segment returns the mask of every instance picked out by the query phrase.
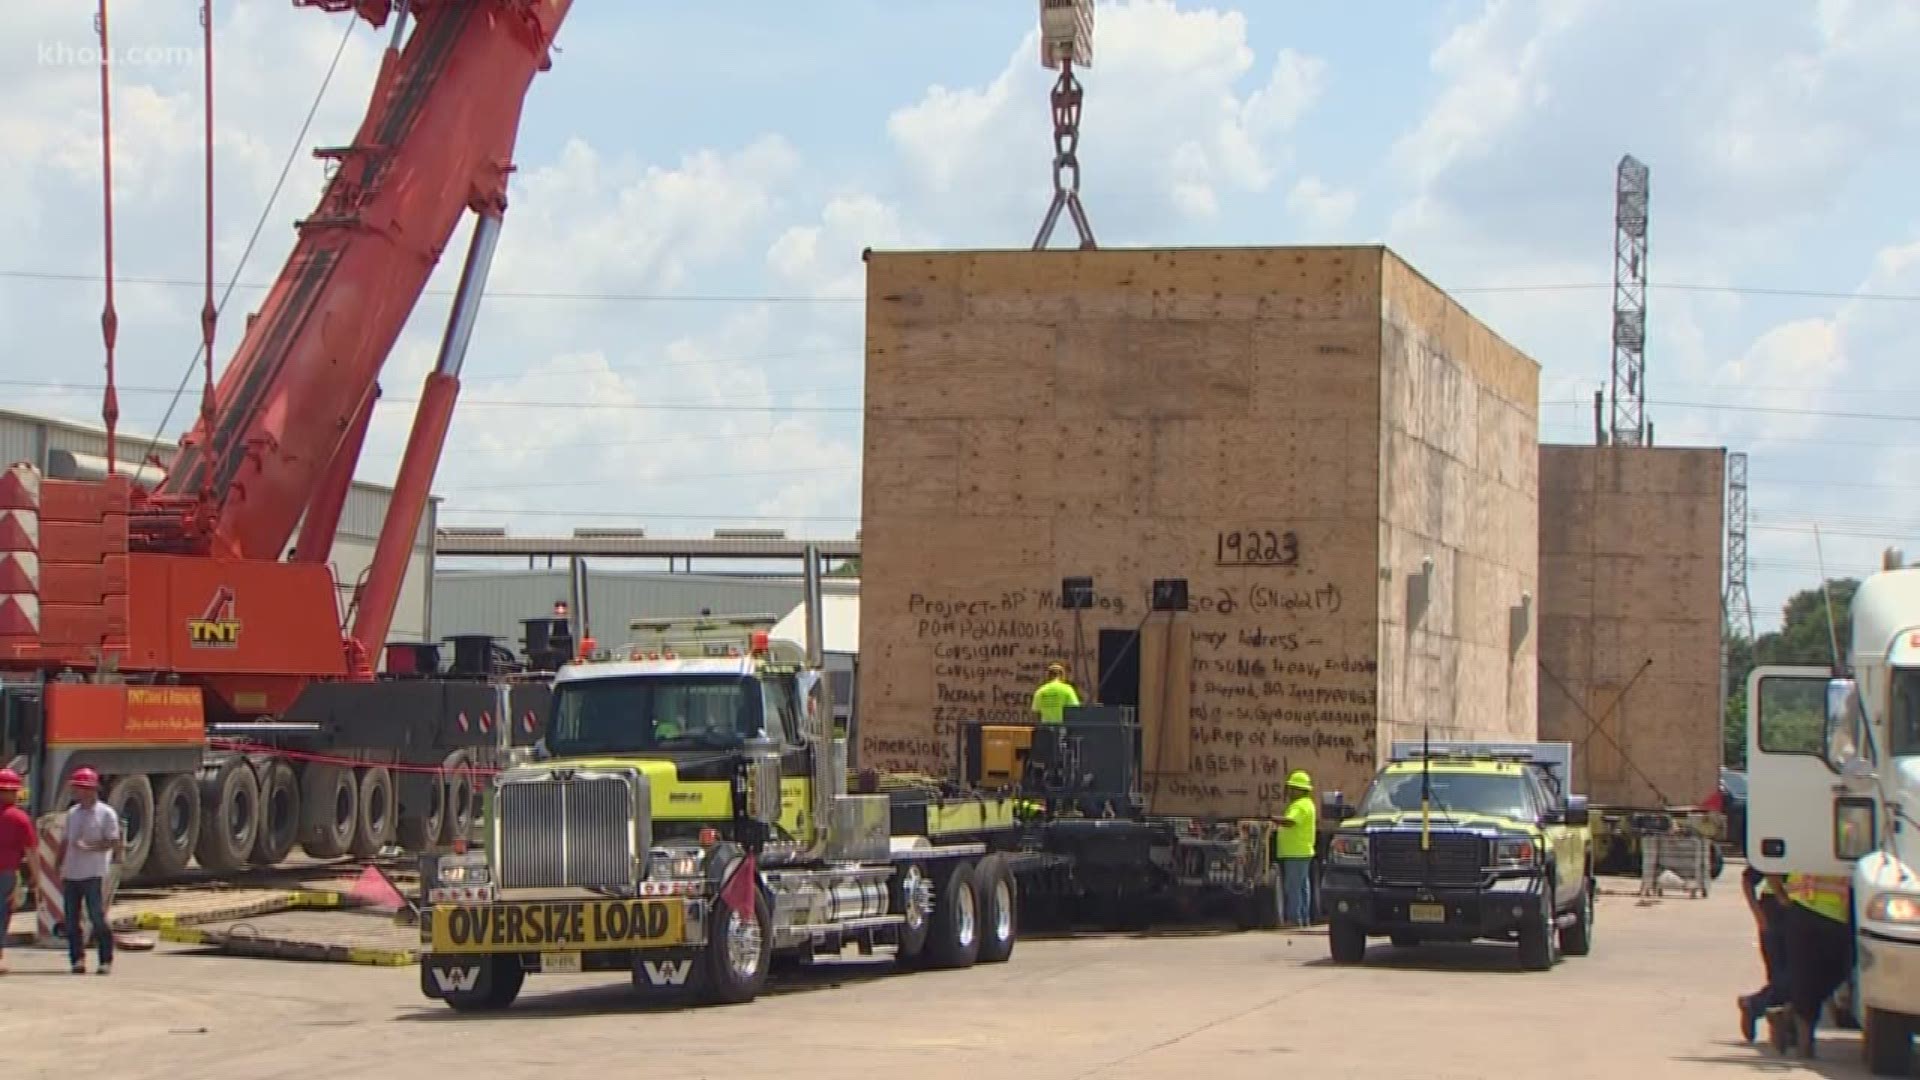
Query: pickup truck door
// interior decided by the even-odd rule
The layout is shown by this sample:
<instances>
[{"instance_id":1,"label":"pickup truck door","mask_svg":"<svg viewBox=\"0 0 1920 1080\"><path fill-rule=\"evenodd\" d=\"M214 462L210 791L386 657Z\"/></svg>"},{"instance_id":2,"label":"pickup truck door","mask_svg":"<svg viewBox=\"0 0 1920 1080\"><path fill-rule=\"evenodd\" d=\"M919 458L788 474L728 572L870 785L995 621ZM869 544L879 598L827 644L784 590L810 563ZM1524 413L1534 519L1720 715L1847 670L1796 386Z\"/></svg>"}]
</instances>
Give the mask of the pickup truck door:
<instances>
[{"instance_id":1,"label":"pickup truck door","mask_svg":"<svg viewBox=\"0 0 1920 1080\"><path fill-rule=\"evenodd\" d=\"M1747 688L1747 772L1748 778L1747 849L1750 866L1768 874L1803 873L1850 878L1854 860L1840 858L1837 829L1844 815L1859 809L1826 759L1826 694L1831 671L1817 667L1762 666L1750 673Z\"/></svg>"}]
</instances>

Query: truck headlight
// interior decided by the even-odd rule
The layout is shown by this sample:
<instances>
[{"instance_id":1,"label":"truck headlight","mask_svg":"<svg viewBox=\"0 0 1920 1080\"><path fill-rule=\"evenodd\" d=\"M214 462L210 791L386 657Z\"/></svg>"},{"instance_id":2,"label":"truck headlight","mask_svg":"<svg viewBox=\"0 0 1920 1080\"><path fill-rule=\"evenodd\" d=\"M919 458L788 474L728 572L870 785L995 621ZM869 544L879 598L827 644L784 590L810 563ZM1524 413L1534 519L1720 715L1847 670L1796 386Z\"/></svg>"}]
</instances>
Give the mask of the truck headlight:
<instances>
[{"instance_id":1,"label":"truck headlight","mask_svg":"<svg viewBox=\"0 0 1920 1080\"><path fill-rule=\"evenodd\" d=\"M705 853L700 851L670 850L653 852L650 861L650 877L657 879L678 880L698 879L704 874Z\"/></svg>"},{"instance_id":2,"label":"truck headlight","mask_svg":"<svg viewBox=\"0 0 1920 1080\"><path fill-rule=\"evenodd\" d=\"M1896 892L1881 892L1873 896L1866 905L1865 914L1867 919L1872 921L1908 924L1920 924L1920 894Z\"/></svg>"},{"instance_id":3,"label":"truck headlight","mask_svg":"<svg viewBox=\"0 0 1920 1080\"><path fill-rule=\"evenodd\" d=\"M485 853L469 853L467 854L443 856L437 861L436 876L437 883L449 885L466 885L485 884L490 882L490 872Z\"/></svg>"},{"instance_id":4,"label":"truck headlight","mask_svg":"<svg viewBox=\"0 0 1920 1080\"><path fill-rule=\"evenodd\" d=\"M1368 838L1362 834L1337 834L1330 839L1328 853L1330 861L1343 864L1355 864L1364 863L1368 856Z\"/></svg>"},{"instance_id":5,"label":"truck headlight","mask_svg":"<svg viewBox=\"0 0 1920 1080\"><path fill-rule=\"evenodd\" d=\"M1494 847L1494 866L1500 869L1519 869L1533 866L1536 858L1536 846L1530 838L1508 838L1496 840Z\"/></svg>"}]
</instances>

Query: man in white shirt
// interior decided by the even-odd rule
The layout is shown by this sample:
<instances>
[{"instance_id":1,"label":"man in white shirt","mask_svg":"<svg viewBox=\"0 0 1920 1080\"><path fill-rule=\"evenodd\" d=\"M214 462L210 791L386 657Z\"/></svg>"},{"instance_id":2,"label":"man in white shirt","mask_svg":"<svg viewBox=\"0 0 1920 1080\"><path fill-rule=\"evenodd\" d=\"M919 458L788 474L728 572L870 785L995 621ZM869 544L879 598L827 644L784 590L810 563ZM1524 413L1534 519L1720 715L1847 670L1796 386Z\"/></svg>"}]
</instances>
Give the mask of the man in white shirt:
<instances>
[{"instance_id":1,"label":"man in white shirt","mask_svg":"<svg viewBox=\"0 0 1920 1080\"><path fill-rule=\"evenodd\" d=\"M72 974L84 974L85 933L81 921L82 905L86 908L99 955L98 974L109 975L113 956L113 937L104 902L104 884L112 861L123 847L120 820L111 806L99 799L99 777L92 768L80 768L68 780L79 800L67 813L58 873L61 878Z\"/></svg>"}]
</instances>

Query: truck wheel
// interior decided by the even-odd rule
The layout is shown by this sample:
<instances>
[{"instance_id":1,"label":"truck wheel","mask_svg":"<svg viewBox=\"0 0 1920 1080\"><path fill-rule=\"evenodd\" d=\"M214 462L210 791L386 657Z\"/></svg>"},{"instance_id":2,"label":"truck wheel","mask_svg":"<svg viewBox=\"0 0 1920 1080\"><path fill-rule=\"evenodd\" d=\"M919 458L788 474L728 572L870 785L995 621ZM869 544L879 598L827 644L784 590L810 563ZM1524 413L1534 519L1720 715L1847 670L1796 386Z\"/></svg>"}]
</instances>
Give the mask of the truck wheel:
<instances>
[{"instance_id":1,"label":"truck wheel","mask_svg":"<svg viewBox=\"0 0 1920 1080\"><path fill-rule=\"evenodd\" d=\"M930 895L931 885L922 865L915 861L905 863L889 882L889 911L903 915L904 921L899 928L895 962L905 965L914 964L923 952L930 933L932 910Z\"/></svg>"},{"instance_id":2,"label":"truck wheel","mask_svg":"<svg viewBox=\"0 0 1920 1080\"><path fill-rule=\"evenodd\" d=\"M151 850L154 822L154 791L151 781L144 775L132 775L117 778L109 785L105 799L120 817L125 848L121 870L121 881L131 881L142 875Z\"/></svg>"},{"instance_id":3,"label":"truck wheel","mask_svg":"<svg viewBox=\"0 0 1920 1080\"><path fill-rule=\"evenodd\" d=\"M289 762L276 757L264 760L257 765L259 793L259 821L249 859L252 865L266 867L277 865L289 855L300 837L301 807L299 777Z\"/></svg>"},{"instance_id":4,"label":"truck wheel","mask_svg":"<svg viewBox=\"0 0 1920 1080\"><path fill-rule=\"evenodd\" d=\"M331 764L308 763L300 785L302 792L300 843L308 855L318 859L334 859L344 854L353 840L359 814L359 781L351 768Z\"/></svg>"},{"instance_id":5,"label":"truck wheel","mask_svg":"<svg viewBox=\"0 0 1920 1080\"><path fill-rule=\"evenodd\" d=\"M1004 857L999 855L988 855L976 867L976 886L979 898L981 932L977 958L978 963L998 963L1008 960L1014 950L1018 934L1018 901L1016 880Z\"/></svg>"},{"instance_id":6,"label":"truck wheel","mask_svg":"<svg viewBox=\"0 0 1920 1080\"><path fill-rule=\"evenodd\" d=\"M201 826L195 849L195 858L203 869L221 874L244 868L250 858L259 825L259 801L258 776L245 758L234 757L225 761L212 773L202 777L199 783L201 806Z\"/></svg>"},{"instance_id":7,"label":"truck wheel","mask_svg":"<svg viewBox=\"0 0 1920 1080\"><path fill-rule=\"evenodd\" d=\"M488 957L479 957L475 960L484 965L484 984L468 990L448 989L442 991L442 1000L457 1012L482 1012L503 1010L511 1006L524 986L526 972L519 955L508 954ZM428 965L422 964L422 978L431 977L434 970Z\"/></svg>"},{"instance_id":8,"label":"truck wheel","mask_svg":"<svg viewBox=\"0 0 1920 1080\"><path fill-rule=\"evenodd\" d=\"M1589 878L1577 902L1575 912L1576 921L1570 926L1559 931L1558 942L1560 952L1568 956L1585 956L1590 954L1595 904L1592 883Z\"/></svg>"},{"instance_id":9,"label":"truck wheel","mask_svg":"<svg viewBox=\"0 0 1920 1080\"><path fill-rule=\"evenodd\" d=\"M353 831L348 850L355 857L366 858L376 855L391 841L394 829L394 813L395 803L391 770L383 766L372 766L358 771L359 796Z\"/></svg>"},{"instance_id":10,"label":"truck wheel","mask_svg":"<svg viewBox=\"0 0 1920 1080\"><path fill-rule=\"evenodd\" d=\"M1863 1040L1869 1071L1876 1076L1906 1077L1912 1074L1915 1058L1913 1045L1914 1029L1911 1021L1898 1015L1881 1010L1867 1008L1862 1026Z\"/></svg>"},{"instance_id":11,"label":"truck wheel","mask_svg":"<svg viewBox=\"0 0 1920 1080\"><path fill-rule=\"evenodd\" d=\"M1557 933L1553 925L1553 906L1551 899L1554 891L1551 881L1546 887L1537 910L1519 929L1519 960L1523 969L1531 971L1551 970L1556 960Z\"/></svg>"},{"instance_id":12,"label":"truck wheel","mask_svg":"<svg viewBox=\"0 0 1920 1080\"><path fill-rule=\"evenodd\" d=\"M438 844L450 847L455 840L465 841L469 838L474 818L474 796L467 756L460 750L448 755L442 767L445 771L442 820Z\"/></svg>"},{"instance_id":13,"label":"truck wheel","mask_svg":"<svg viewBox=\"0 0 1920 1080\"><path fill-rule=\"evenodd\" d=\"M1359 964L1364 961L1367 948L1367 935L1361 926L1347 919L1336 917L1330 920L1328 934L1331 960L1336 964L1349 965Z\"/></svg>"},{"instance_id":14,"label":"truck wheel","mask_svg":"<svg viewBox=\"0 0 1920 1080\"><path fill-rule=\"evenodd\" d=\"M937 882L934 891L935 904L926 954L927 966L934 968L965 968L975 963L979 956L981 935L980 904L973 868L965 861L954 861Z\"/></svg>"},{"instance_id":15,"label":"truck wheel","mask_svg":"<svg viewBox=\"0 0 1920 1080\"><path fill-rule=\"evenodd\" d=\"M772 941L770 912L764 896L756 887L753 910L743 913L733 911L724 900L716 898L711 909L708 940L701 957L703 992L710 1002L721 1004L739 1004L753 1001L767 984L772 958Z\"/></svg>"},{"instance_id":16,"label":"truck wheel","mask_svg":"<svg viewBox=\"0 0 1920 1080\"><path fill-rule=\"evenodd\" d=\"M160 780L153 802L152 838L142 875L149 880L162 880L175 877L185 870L195 851L202 826L201 801L198 777L187 772L154 778Z\"/></svg>"}]
</instances>

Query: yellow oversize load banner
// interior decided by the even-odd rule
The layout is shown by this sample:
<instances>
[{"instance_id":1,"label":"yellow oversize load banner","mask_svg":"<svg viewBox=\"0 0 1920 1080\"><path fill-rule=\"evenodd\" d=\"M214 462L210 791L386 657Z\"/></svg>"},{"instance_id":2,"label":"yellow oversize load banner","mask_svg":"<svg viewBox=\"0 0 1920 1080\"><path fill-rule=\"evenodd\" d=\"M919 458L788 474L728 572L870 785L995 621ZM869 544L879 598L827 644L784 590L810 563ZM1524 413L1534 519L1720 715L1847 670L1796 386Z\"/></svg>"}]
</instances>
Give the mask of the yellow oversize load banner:
<instances>
[{"instance_id":1,"label":"yellow oversize load banner","mask_svg":"<svg viewBox=\"0 0 1920 1080\"><path fill-rule=\"evenodd\" d=\"M432 930L431 951L435 953L477 953L523 951L569 951L661 947L685 943L685 902L678 899L501 903L481 906L435 905L431 910Z\"/></svg>"}]
</instances>

